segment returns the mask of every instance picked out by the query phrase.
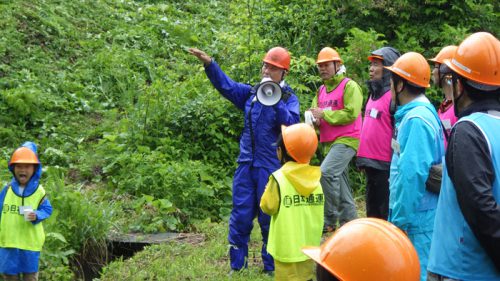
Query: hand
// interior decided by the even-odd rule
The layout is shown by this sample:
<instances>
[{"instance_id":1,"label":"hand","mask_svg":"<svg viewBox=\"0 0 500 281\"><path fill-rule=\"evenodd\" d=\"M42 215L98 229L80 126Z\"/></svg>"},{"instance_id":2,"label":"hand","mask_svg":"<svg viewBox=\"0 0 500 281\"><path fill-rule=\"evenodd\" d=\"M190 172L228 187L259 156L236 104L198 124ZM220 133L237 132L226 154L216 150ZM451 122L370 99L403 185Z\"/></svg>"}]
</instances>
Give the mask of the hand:
<instances>
[{"instance_id":1,"label":"hand","mask_svg":"<svg viewBox=\"0 0 500 281\"><path fill-rule=\"evenodd\" d=\"M191 54L195 56L202 62L206 65L207 65L211 62L212 58L203 51L200 50L195 48L189 48L188 51Z\"/></svg>"},{"instance_id":2,"label":"hand","mask_svg":"<svg viewBox=\"0 0 500 281\"><path fill-rule=\"evenodd\" d=\"M317 119L316 117L314 124L316 127L319 127L321 123L320 124L320 119Z\"/></svg>"},{"instance_id":3,"label":"hand","mask_svg":"<svg viewBox=\"0 0 500 281\"><path fill-rule=\"evenodd\" d=\"M312 112L313 116L319 124L319 120L323 118L324 114L322 109L320 108L311 108L310 111Z\"/></svg>"},{"instance_id":4,"label":"hand","mask_svg":"<svg viewBox=\"0 0 500 281\"><path fill-rule=\"evenodd\" d=\"M27 217L29 221L35 221L37 218L36 213L34 212L30 212Z\"/></svg>"},{"instance_id":5,"label":"hand","mask_svg":"<svg viewBox=\"0 0 500 281\"><path fill-rule=\"evenodd\" d=\"M440 192L441 185L442 179L442 164L437 164L431 166L428 177L426 181L426 190L434 193L439 194Z\"/></svg>"}]
</instances>

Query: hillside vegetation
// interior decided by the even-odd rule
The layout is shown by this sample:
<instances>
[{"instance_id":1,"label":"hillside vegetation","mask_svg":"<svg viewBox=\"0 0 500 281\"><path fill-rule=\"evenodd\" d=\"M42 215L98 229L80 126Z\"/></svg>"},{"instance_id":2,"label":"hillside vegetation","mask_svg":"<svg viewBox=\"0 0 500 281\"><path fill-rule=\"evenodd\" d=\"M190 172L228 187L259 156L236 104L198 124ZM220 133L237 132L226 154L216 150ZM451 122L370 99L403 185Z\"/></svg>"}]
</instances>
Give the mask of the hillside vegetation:
<instances>
[{"instance_id":1,"label":"hillside vegetation","mask_svg":"<svg viewBox=\"0 0 500 281\"><path fill-rule=\"evenodd\" d=\"M329 1L311 0L183 1L79 0L6 0L0 2L0 124L0 177L5 183L11 176L6 167L11 152L27 139L39 144L39 152L44 168L43 182L55 211L46 224L47 240L41 260L41 280L73 280L83 261L107 262L105 240L110 233L181 231L202 232L210 229L197 227L199 221L225 223L231 209L231 180L238 151L238 140L243 121L242 114L218 94L206 78L201 63L186 52L188 47L197 47L212 55L234 80L253 84L258 82L262 57L269 48L278 45L288 48L292 54L292 66L287 81L298 93L302 111L308 107L320 83L314 62L317 52L326 45L336 47L344 60L350 76L362 85L369 75L367 57L371 50L389 44L404 52L417 51L430 58L446 45L459 43L468 33L483 30L499 35L499 1L445 0L421 1ZM353 169L351 179L357 196L363 196L363 177ZM120 271L121 265L114 264L106 273L109 279ZM213 280L217 277L206 274L187 278ZM169 257L159 256L155 262L167 265ZM435 102L441 98L431 89L430 96ZM146 280L155 280L154 271Z\"/></svg>"}]
</instances>

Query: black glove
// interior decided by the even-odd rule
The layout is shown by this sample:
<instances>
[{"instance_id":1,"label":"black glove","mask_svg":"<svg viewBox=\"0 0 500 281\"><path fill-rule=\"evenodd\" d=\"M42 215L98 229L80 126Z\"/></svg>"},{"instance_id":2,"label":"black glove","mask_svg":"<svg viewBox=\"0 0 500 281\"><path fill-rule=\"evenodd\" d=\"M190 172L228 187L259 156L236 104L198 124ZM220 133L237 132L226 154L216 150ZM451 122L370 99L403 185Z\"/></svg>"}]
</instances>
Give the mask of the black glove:
<instances>
[{"instance_id":1,"label":"black glove","mask_svg":"<svg viewBox=\"0 0 500 281\"><path fill-rule=\"evenodd\" d=\"M285 102L287 102L288 98L289 99L291 95L292 94L287 91L284 91L282 94L282 95L281 99Z\"/></svg>"},{"instance_id":2,"label":"black glove","mask_svg":"<svg viewBox=\"0 0 500 281\"><path fill-rule=\"evenodd\" d=\"M442 164L437 164L430 167L429 174L428 178L426 182L426 190L434 193L439 194L440 192L441 185L442 179Z\"/></svg>"}]
</instances>

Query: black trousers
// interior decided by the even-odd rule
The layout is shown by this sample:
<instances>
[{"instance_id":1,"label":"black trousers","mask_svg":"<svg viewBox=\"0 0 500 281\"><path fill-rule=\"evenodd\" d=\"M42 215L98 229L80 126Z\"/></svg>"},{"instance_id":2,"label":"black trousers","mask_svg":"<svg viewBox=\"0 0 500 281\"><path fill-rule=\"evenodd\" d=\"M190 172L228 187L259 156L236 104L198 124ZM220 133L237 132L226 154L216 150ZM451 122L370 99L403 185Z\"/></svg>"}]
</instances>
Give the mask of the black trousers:
<instances>
[{"instance_id":1,"label":"black trousers","mask_svg":"<svg viewBox=\"0 0 500 281\"><path fill-rule=\"evenodd\" d=\"M366 184L366 207L367 217L373 217L382 219L387 220L388 214L389 192L389 170L382 170L371 168L365 168L367 186Z\"/></svg>"}]
</instances>

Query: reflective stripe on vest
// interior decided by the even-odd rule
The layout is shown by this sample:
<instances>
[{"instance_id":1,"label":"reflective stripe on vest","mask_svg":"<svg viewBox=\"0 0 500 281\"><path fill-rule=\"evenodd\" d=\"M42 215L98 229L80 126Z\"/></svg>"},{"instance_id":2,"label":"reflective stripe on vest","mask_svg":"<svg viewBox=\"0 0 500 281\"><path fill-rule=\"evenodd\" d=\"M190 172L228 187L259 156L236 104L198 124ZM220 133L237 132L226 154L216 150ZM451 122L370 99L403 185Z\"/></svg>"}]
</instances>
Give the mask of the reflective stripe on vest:
<instances>
[{"instance_id":1,"label":"reflective stripe on vest","mask_svg":"<svg viewBox=\"0 0 500 281\"><path fill-rule=\"evenodd\" d=\"M500 272L497 271L492 261L477 240L461 211L458 203L454 185L448 175L446 167L444 162L443 169L443 180L435 220L435 228L430 253L428 267L430 271L436 273L456 279L463 280L500 280ZM457 123L464 122L471 122L478 127L487 141L488 145L488 149L491 155L493 167L496 175L492 188L492 192L497 204L500 204L500 184L499 180L500 170L500 133L498 129L500 126L500 118L495 116L483 113L474 113L469 116L461 118Z\"/></svg>"},{"instance_id":2,"label":"reflective stripe on vest","mask_svg":"<svg viewBox=\"0 0 500 281\"><path fill-rule=\"evenodd\" d=\"M376 100L369 99L367 103L362 127L358 152L358 156L366 158L389 162L391 161L392 155L391 140L393 133L393 128L391 120L391 116L389 111L391 100L391 93L389 89L383 96Z\"/></svg>"},{"instance_id":3,"label":"reflective stripe on vest","mask_svg":"<svg viewBox=\"0 0 500 281\"><path fill-rule=\"evenodd\" d=\"M359 139L362 122L361 113L352 123L344 125L331 125L323 119L320 120L320 142L331 142L340 137L350 137ZM319 90L318 97L318 107L324 110L339 110L344 109L344 103L343 99L345 86L351 80L348 78L344 78L332 92L327 93L326 87L322 85Z\"/></svg>"},{"instance_id":4,"label":"reflective stripe on vest","mask_svg":"<svg viewBox=\"0 0 500 281\"><path fill-rule=\"evenodd\" d=\"M14 248L33 251L41 251L44 243L45 237L44 231L42 223L33 224L31 221L25 221L23 214L20 214L19 210L23 203L23 197L18 196L12 191L12 187L9 186L6 193L0 221L0 247L5 248ZM30 206L35 212L38 207L45 194L45 189L40 185L33 194L27 197L24 197L24 207Z\"/></svg>"},{"instance_id":5,"label":"reflective stripe on vest","mask_svg":"<svg viewBox=\"0 0 500 281\"><path fill-rule=\"evenodd\" d=\"M324 197L322 189L320 184L310 195L306 197L299 194L283 174L281 170L277 170L273 175L279 185L280 193L280 203L279 212L271 217L269 236L267 250L275 259L281 262L298 262L310 259L302 253L301 248L305 246L319 246L322 234L324 211Z\"/></svg>"}]
</instances>

